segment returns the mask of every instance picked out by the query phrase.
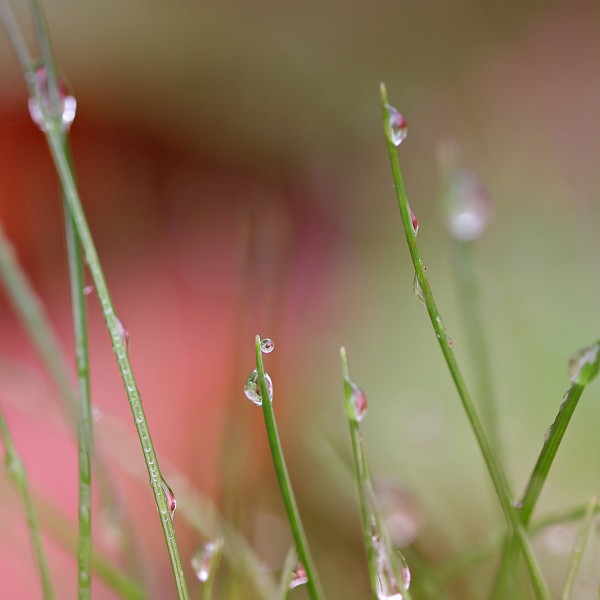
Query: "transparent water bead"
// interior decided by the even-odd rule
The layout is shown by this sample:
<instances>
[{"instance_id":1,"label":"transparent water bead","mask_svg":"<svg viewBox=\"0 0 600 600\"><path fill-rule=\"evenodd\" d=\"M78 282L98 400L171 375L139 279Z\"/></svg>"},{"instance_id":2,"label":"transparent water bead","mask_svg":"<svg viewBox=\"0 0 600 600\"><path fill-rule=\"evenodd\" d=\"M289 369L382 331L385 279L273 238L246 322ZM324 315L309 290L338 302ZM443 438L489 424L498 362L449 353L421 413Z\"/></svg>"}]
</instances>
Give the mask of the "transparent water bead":
<instances>
[{"instance_id":1,"label":"transparent water bead","mask_svg":"<svg viewBox=\"0 0 600 600\"><path fill-rule=\"evenodd\" d=\"M476 239L484 233L493 215L493 202L489 193L479 178L473 172L461 168L454 177L450 189L448 205L448 228L452 237L459 241L471 241Z\"/></svg>"},{"instance_id":2,"label":"transparent water bead","mask_svg":"<svg viewBox=\"0 0 600 600\"><path fill-rule=\"evenodd\" d=\"M417 299L422 305L426 306L426 303L424 294L420 283L417 274L415 273L413 284L413 288L414 294Z\"/></svg>"},{"instance_id":3,"label":"transparent water bead","mask_svg":"<svg viewBox=\"0 0 600 600\"><path fill-rule=\"evenodd\" d=\"M418 234L419 227L419 223L417 218L411 207L410 212L411 219L413 231L415 236Z\"/></svg>"},{"instance_id":4,"label":"transparent water bead","mask_svg":"<svg viewBox=\"0 0 600 600\"><path fill-rule=\"evenodd\" d=\"M600 364L600 342L596 343L583 349L574 355L569 362L569 373L572 382L582 385L586 385L598 375Z\"/></svg>"},{"instance_id":5,"label":"transparent water bead","mask_svg":"<svg viewBox=\"0 0 600 600\"><path fill-rule=\"evenodd\" d=\"M244 392L247 398L255 404L261 407L262 403L262 398L258 379L259 379L257 370L253 370L246 380L244 387ZM265 381L271 402L273 397L273 385L270 377L265 371Z\"/></svg>"},{"instance_id":6,"label":"transparent water bead","mask_svg":"<svg viewBox=\"0 0 600 600\"><path fill-rule=\"evenodd\" d=\"M204 583L208 581L215 570L219 560L224 542L223 538L217 538L209 542L195 552L191 559L191 565L198 580Z\"/></svg>"},{"instance_id":7,"label":"transparent water bead","mask_svg":"<svg viewBox=\"0 0 600 600\"><path fill-rule=\"evenodd\" d=\"M266 354L270 353L274 350L275 346L275 345L272 339L269 338L265 338L261 340L260 345L261 351Z\"/></svg>"},{"instance_id":8,"label":"transparent water bead","mask_svg":"<svg viewBox=\"0 0 600 600\"><path fill-rule=\"evenodd\" d=\"M129 353L130 349L130 336L128 330L120 318L116 317L117 328L118 328L121 339L127 353Z\"/></svg>"},{"instance_id":9,"label":"transparent water bead","mask_svg":"<svg viewBox=\"0 0 600 600\"><path fill-rule=\"evenodd\" d=\"M401 113L396 110L393 106L389 105L386 106L388 113L388 123L391 142L397 147L407 138L407 124L405 119Z\"/></svg>"},{"instance_id":10,"label":"transparent water bead","mask_svg":"<svg viewBox=\"0 0 600 600\"><path fill-rule=\"evenodd\" d=\"M82 291L85 296L88 296L94 292L94 286L91 284L85 286Z\"/></svg>"},{"instance_id":11,"label":"transparent water bead","mask_svg":"<svg viewBox=\"0 0 600 600\"><path fill-rule=\"evenodd\" d=\"M403 556L398 552L394 552L393 556L389 556L386 546L377 535L373 535L372 541L376 557L377 564L376 581L376 589L378 600L402 600L404 596L404 592L410 587L411 575L409 568ZM394 565L399 573L401 581L396 577ZM397 561L395 565L391 561Z\"/></svg>"},{"instance_id":12,"label":"transparent water bead","mask_svg":"<svg viewBox=\"0 0 600 600\"><path fill-rule=\"evenodd\" d=\"M48 79L45 67L40 67L30 74L31 80L31 84L39 91L39 96L35 94L31 96L28 101L28 106L30 115L34 123L43 131L48 131L47 120L59 118L63 131L68 131L75 118L77 105L75 97L67 93L65 84L61 81L58 82L58 113L53 113L52 100L48 85Z\"/></svg>"},{"instance_id":13,"label":"transparent water bead","mask_svg":"<svg viewBox=\"0 0 600 600\"><path fill-rule=\"evenodd\" d=\"M352 395L351 399L354 411L354 417L357 422L361 422L366 414L368 406L367 397L363 390L359 386L352 382L351 381Z\"/></svg>"},{"instance_id":14,"label":"transparent water bead","mask_svg":"<svg viewBox=\"0 0 600 600\"><path fill-rule=\"evenodd\" d=\"M293 571L292 572L291 579L288 585L289 589L293 589L307 583L308 579L306 571L302 563L298 561Z\"/></svg>"},{"instance_id":15,"label":"transparent water bead","mask_svg":"<svg viewBox=\"0 0 600 600\"><path fill-rule=\"evenodd\" d=\"M172 521L174 519L174 515L177 507L177 501L173 491L166 481L163 479L161 483L163 490L165 493L167 501L167 505L170 516Z\"/></svg>"}]
</instances>

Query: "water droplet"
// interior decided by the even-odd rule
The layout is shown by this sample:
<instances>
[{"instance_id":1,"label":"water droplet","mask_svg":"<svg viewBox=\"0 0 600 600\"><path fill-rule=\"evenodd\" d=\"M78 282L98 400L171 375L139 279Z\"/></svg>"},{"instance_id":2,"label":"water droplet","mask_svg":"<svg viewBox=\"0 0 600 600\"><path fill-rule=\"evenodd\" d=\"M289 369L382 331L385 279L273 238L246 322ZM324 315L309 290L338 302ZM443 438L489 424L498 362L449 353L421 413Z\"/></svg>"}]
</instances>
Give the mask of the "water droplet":
<instances>
[{"instance_id":1,"label":"water droplet","mask_svg":"<svg viewBox=\"0 0 600 600\"><path fill-rule=\"evenodd\" d=\"M219 561L223 544L223 538L218 538L207 543L195 552L191 559L191 564L198 580L204 583L209 579L216 569Z\"/></svg>"},{"instance_id":2,"label":"water droplet","mask_svg":"<svg viewBox=\"0 0 600 600\"><path fill-rule=\"evenodd\" d=\"M92 403L91 408L92 420L96 422L101 420L103 416L103 412L101 408L97 405Z\"/></svg>"},{"instance_id":3,"label":"water droplet","mask_svg":"<svg viewBox=\"0 0 600 600\"><path fill-rule=\"evenodd\" d=\"M403 556L398 552L393 552L393 555L389 552L384 542L376 535L372 537L372 543L376 558L376 586L377 596L379 600L403 600L403 593L409 588L411 579L411 574L408 566ZM396 571L400 577L400 582L396 575ZM391 561L396 561L395 566Z\"/></svg>"},{"instance_id":4,"label":"water droplet","mask_svg":"<svg viewBox=\"0 0 600 600\"><path fill-rule=\"evenodd\" d=\"M415 236L418 234L419 226L418 220L411 207L410 212L411 219L413 231Z\"/></svg>"},{"instance_id":5,"label":"water droplet","mask_svg":"<svg viewBox=\"0 0 600 600\"><path fill-rule=\"evenodd\" d=\"M258 379L259 379L257 370L253 370L246 380L244 387L244 392L247 398L260 407L262 404L262 398ZM273 385L270 377L265 371L265 381L271 402L273 397Z\"/></svg>"},{"instance_id":6,"label":"water droplet","mask_svg":"<svg viewBox=\"0 0 600 600\"><path fill-rule=\"evenodd\" d=\"M127 353L129 353L130 349L130 337L129 332L120 318L116 316L115 318L120 337Z\"/></svg>"},{"instance_id":7,"label":"water droplet","mask_svg":"<svg viewBox=\"0 0 600 600\"><path fill-rule=\"evenodd\" d=\"M89 284L91 285L86 285L83 289L83 294L87 296L93 293L94 292L94 288L93 284Z\"/></svg>"},{"instance_id":8,"label":"water droplet","mask_svg":"<svg viewBox=\"0 0 600 600\"><path fill-rule=\"evenodd\" d=\"M175 497L174 493L170 487L164 479L161 480L162 488L166 496L167 503L167 507L172 521L177 507L177 501Z\"/></svg>"},{"instance_id":9,"label":"water droplet","mask_svg":"<svg viewBox=\"0 0 600 600\"><path fill-rule=\"evenodd\" d=\"M447 342L450 347L454 346L453 345L453 339L451 337L447 336Z\"/></svg>"},{"instance_id":10,"label":"water droplet","mask_svg":"<svg viewBox=\"0 0 600 600\"><path fill-rule=\"evenodd\" d=\"M260 343L260 347L262 352L267 354L272 352L274 350L275 346L275 345L272 339L268 338L263 338Z\"/></svg>"},{"instance_id":11,"label":"water droplet","mask_svg":"<svg viewBox=\"0 0 600 600\"><path fill-rule=\"evenodd\" d=\"M63 131L68 131L75 117L77 104L75 97L67 93L65 84L61 81L58 82L58 101L59 105L57 111L53 113L52 99L48 85L48 81L46 69L42 66L28 75L30 79L31 85L37 89L38 93L31 96L28 101L28 106L31 118L38 127L43 131L48 131L48 120L60 119L60 123Z\"/></svg>"},{"instance_id":12,"label":"water droplet","mask_svg":"<svg viewBox=\"0 0 600 600\"><path fill-rule=\"evenodd\" d=\"M569 362L569 372L572 382L582 385L586 385L594 379L598 373L600 365L600 342L598 342L580 351L571 358Z\"/></svg>"},{"instance_id":13,"label":"water droplet","mask_svg":"<svg viewBox=\"0 0 600 600\"><path fill-rule=\"evenodd\" d=\"M390 139L394 146L398 147L404 140L407 136L407 124L405 119L402 114L397 111L393 106L387 105L386 107L389 115L388 120Z\"/></svg>"},{"instance_id":14,"label":"water droplet","mask_svg":"<svg viewBox=\"0 0 600 600\"><path fill-rule=\"evenodd\" d=\"M351 381L352 395L351 399L354 412L354 417L357 422L361 422L366 414L367 410L367 399L366 395L362 389L357 385Z\"/></svg>"},{"instance_id":15,"label":"water droplet","mask_svg":"<svg viewBox=\"0 0 600 600\"><path fill-rule=\"evenodd\" d=\"M471 241L481 236L487 227L493 215L493 202L491 196L478 177L473 173L465 169L459 169L453 179L448 196L448 228L453 238L460 241Z\"/></svg>"},{"instance_id":16,"label":"water droplet","mask_svg":"<svg viewBox=\"0 0 600 600\"><path fill-rule=\"evenodd\" d=\"M308 579L306 571L302 563L298 561L293 571L292 572L290 581L288 585L289 589L293 589L308 582Z\"/></svg>"},{"instance_id":17,"label":"water droplet","mask_svg":"<svg viewBox=\"0 0 600 600\"><path fill-rule=\"evenodd\" d=\"M420 283L417 274L415 273L413 284L413 290L416 298L422 305L426 306L426 303L424 294Z\"/></svg>"}]
</instances>

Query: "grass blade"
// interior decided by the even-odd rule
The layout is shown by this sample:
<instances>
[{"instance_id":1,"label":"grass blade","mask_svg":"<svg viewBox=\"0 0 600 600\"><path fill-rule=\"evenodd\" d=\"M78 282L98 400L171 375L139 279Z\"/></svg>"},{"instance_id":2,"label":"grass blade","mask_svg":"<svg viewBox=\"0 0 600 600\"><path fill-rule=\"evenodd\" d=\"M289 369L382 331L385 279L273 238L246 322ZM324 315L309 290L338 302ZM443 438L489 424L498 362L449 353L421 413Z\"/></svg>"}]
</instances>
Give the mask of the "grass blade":
<instances>
[{"instance_id":1,"label":"grass blade","mask_svg":"<svg viewBox=\"0 0 600 600\"><path fill-rule=\"evenodd\" d=\"M594 496L590 501L588 505L585 517L581 525L571 557L569 563L565 585L561 596L561 600L572 600L573 596L573 590L577 575L578 575L584 551L592 529L594 520L598 506L598 499Z\"/></svg>"},{"instance_id":2,"label":"grass blade","mask_svg":"<svg viewBox=\"0 0 600 600\"><path fill-rule=\"evenodd\" d=\"M359 494L363 539L366 552L373 599L392 597L392 593L406 600L411 600L409 589L411 572L398 566L397 554L391 546L375 496L370 475L359 424L366 411L366 399L363 392L351 381L345 348L340 350L344 385L345 407L349 425L357 485ZM383 587L386 595L381 594ZM399 555L403 563L405 558Z\"/></svg>"},{"instance_id":3,"label":"grass blade","mask_svg":"<svg viewBox=\"0 0 600 600\"><path fill-rule=\"evenodd\" d=\"M261 348L261 339L257 334L255 341L256 364L261 397L264 420L275 471L277 479L298 555L305 569L308 578L307 589L311 600L323 600L324 596L308 545L296 502L284 457L275 419L272 403L266 381Z\"/></svg>"},{"instance_id":4,"label":"grass blade","mask_svg":"<svg viewBox=\"0 0 600 600\"><path fill-rule=\"evenodd\" d=\"M525 531L520 522L517 512L511 502L512 495L506 476L491 447L455 357L429 284L417 244L412 222L410 207L406 193L396 148L392 140L392 133L390 123L390 111L385 86L381 84L381 94L382 116L393 180L405 235L415 272L415 278L421 290L424 302L443 355L458 393L468 420L474 434L505 516L515 532L523 553L532 585L537 599L545 600L551 597L536 561Z\"/></svg>"},{"instance_id":5,"label":"grass blade","mask_svg":"<svg viewBox=\"0 0 600 600\"><path fill-rule=\"evenodd\" d=\"M49 574L45 554L43 549L38 518L31 497L26 470L20 456L17 451L4 416L0 410L0 436L5 447L5 466L8 475L18 491L24 504L30 537L40 576L44 600L53 600L55 596Z\"/></svg>"}]
</instances>

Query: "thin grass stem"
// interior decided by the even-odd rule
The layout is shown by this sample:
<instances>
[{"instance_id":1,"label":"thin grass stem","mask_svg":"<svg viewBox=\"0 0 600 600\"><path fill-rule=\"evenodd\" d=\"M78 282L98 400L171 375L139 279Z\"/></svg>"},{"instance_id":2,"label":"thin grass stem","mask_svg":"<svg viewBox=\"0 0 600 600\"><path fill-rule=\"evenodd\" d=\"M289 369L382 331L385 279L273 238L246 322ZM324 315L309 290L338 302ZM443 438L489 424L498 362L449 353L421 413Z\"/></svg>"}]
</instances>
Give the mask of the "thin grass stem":
<instances>
[{"instance_id":1,"label":"thin grass stem","mask_svg":"<svg viewBox=\"0 0 600 600\"><path fill-rule=\"evenodd\" d=\"M293 572L298 560L298 556L295 548L293 545L287 552L281 572L279 585L276 600L287 600L290 590L290 582L292 578Z\"/></svg>"},{"instance_id":2,"label":"thin grass stem","mask_svg":"<svg viewBox=\"0 0 600 600\"><path fill-rule=\"evenodd\" d=\"M20 495L24 505L30 537L40 576L44 600L51 600L55 598L42 543L38 518L31 497L26 470L23 462L17 451L4 416L0 410L0 436L5 447L5 465L7 473Z\"/></svg>"},{"instance_id":3,"label":"thin grass stem","mask_svg":"<svg viewBox=\"0 0 600 600\"><path fill-rule=\"evenodd\" d=\"M318 577L301 520L284 457L276 423L271 398L266 384L262 353L260 336L256 335L255 342L256 364L261 395L264 420L275 471L283 501L298 555L303 565L307 575L307 589L311 600L321 600L325 598Z\"/></svg>"},{"instance_id":4,"label":"thin grass stem","mask_svg":"<svg viewBox=\"0 0 600 600\"><path fill-rule=\"evenodd\" d=\"M523 553L535 596L539 600L545 600L551 598L548 589L535 558L525 531L521 524L516 510L511 502L512 495L507 478L489 442L455 357L432 292L419 251L412 223L410 208L404 184L396 147L392 140L389 107L385 86L381 84L382 116L393 180L405 235L414 269L416 279L420 287L431 322L445 360L477 442L505 516L515 532Z\"/></svg>"}]
</instances>

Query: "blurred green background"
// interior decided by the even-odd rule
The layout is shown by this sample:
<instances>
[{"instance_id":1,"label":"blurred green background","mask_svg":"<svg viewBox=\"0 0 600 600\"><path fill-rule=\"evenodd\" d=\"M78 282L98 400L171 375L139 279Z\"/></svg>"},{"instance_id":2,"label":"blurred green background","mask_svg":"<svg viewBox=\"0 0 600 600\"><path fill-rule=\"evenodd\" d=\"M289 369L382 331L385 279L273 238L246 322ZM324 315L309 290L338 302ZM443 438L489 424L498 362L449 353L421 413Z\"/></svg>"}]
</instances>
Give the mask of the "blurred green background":
<instances>
[{"instance_id":1,"label":"blurred green background","mask_svg":"<svg viewBox=\"0 0 600 600\"><path fill-rule=\"evenodd\" d=\"M468 382L474 380L440 199L441 178L435 151L450 140L461 148L463 165L477 173L495 201L495 218L475 250L507 468L516 493L521 492L568 384L568 357L598 337L600 142L600 4L588 1L456 1L290 2L91 1L56 0L46 6L57 59L79 103L72 136L83 197L120 313L132 337L132 354L160 455L188 476L240 526L274 569L279 568L287 545L282 515L259 413L242 395L242 383L253 366L253 335L272 336L277 348L265 361L274 382L276 410L301 509L326 588L333 598L365 598L368 593L355 490L346 473L350 452L342 400L338 347L346 345L354 378L366 391L370 402L364 430L372 472L398 484L419 507L418 547L425 558L437 563L481 541L503 523L501 514L424 309L413 297L411 270L393 192L380 117L378 85L385 80L391 101L408 120L408 137L399 150L411 204L420 221L419 241L431 283ZM41 135L28 120L24 85L5 36L0 37L0 206L2 219L67 348L72 347L58 189ZM46 402L54 393L6 302L1 309L2 401L36 483L75 518L75 447ZM583 397L540 501L540 511L586 501L599 491L600 409L596 384ZM97 308L91 300L94 401L105 416L98 421L98 437L114 441L113 417L133 439L134 431ZM115 468L132 505L158 598L174 596L150 493ZM27 539L14 522L14 505L0 507L1 576L37 598L37 581L27 574ZM543 535L536 547L553 586L561 585L566 558ZM482 568L453 590L460 598L482 598L491 570ZM591 566L580 580L577 598L597 598L598 579ZM58 553L54 565L69 592L74 584L73 562ZM187 557L201 540L180 522L177 530ZM48 473L43 459L52 447L65 472ZM223 597L249 597L234 586L222 589ZM25 2L15 7L22 23L30 27ZM11 536L21 536L21 552L14 553ZM600 547L594 538L590 556L598 558ZM98 584L98 598L113 597Z\"/></svg>"}]
</instances>

